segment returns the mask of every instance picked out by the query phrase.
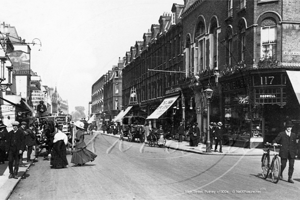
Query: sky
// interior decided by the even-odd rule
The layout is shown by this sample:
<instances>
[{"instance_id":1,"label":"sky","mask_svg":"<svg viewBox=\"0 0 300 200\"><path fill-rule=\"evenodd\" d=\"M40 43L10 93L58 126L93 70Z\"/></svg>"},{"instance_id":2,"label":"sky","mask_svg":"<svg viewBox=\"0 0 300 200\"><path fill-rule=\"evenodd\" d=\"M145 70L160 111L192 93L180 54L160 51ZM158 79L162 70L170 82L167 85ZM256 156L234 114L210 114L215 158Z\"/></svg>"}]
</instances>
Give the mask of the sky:
<instances>
[{"instance_id":1,"label":"sky","mask_svg":"<svg viewBox=\"0 0 300 200\"><path fill-rule=\"evenodd\" d=\"M60 95L64 100L68 100L70 113L75 110L75 106L84 106L88 111L88 104L91 100L91 87L98 79L115 65L117 65L119 58L123 58L125 54L136 41L142 41L144 33L148 32L152 24L158 24L159 17L165 13L171 13L172 3L184 4L184 0L25 0L10 0L1 2L0 23L4 22L16 28L18 35L30 43L37 38L41 41L41 47L38 45L31 46L31 69L39 74L42 80L42 84L52 87L56 87Z\"/></svg>"}]
</instances>

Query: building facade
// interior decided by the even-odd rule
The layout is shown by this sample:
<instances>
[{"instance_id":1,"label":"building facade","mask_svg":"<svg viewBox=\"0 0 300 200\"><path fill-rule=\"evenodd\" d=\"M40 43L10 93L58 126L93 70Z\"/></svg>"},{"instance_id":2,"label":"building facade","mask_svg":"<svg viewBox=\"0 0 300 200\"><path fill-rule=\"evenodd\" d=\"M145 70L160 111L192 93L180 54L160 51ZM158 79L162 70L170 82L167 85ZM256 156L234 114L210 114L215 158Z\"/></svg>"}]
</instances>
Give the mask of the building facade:
<instances>
[{"instance_id":1,"label":"building facade","mask_svg":"<svg viewBox=\"0 0 300 200\"><path fill-rule=\"evenodd\" d=\"M300 131L299 126L300 118L299 113L300 91L297 81L300 77L300 36L300 1L294 0L226 0L222 1L204 0L185 0L184 5L174 4L171 9L172 13L160 16L159 23L151 25L151 29L143 35L143 40L135 43L125 54L122 75L122 109L133 106L132 114L143 113L156 128L157 124L163 124L169 130L174 130L177 122L182 121L187 125L197 122L201 132L201 137L205 139L210 122L223 122L228 137L242 138L246 145L251 145L251 141L271 141L284 127L284 123L288 120L294 121L294 132ZM101 112L113 113L115 103L112 79L113 72L109 71L103 78L103 108ZM98 89L92 89L92 110L96 111L96 105L97 99L95 93ZM213 89L213 95L211 99L207 99L206 93L207 89ZM164 102L166 106L157 114Z\"/></svg>"},{"instance_id":2,"label":"building facade","mask_svg":"<svg viewBox=\"0 0 300 200\"><path fill-rule=\"evenodd\" d=\"M118 64L115 66L104 75L99 78L92 86L91 107L91 114L94 114L97 122L101 124L106 121L106 122L110 121L123 109L122 98L122 70L124 65L123 60L119 58Z\"/></svg>"},{"instance_id":3,"label":"building facade","mask_svg":"<svg viewBox=\"0 0 300 200\"><path fill-rule=\"evenodd\" d=\"M211 87L214 93L211 103L211 120L224 122L227 133L231 135L235 134L249 142L258 137L270 142L283 128L285 122L290 119L296 124L294 131L298 132L299 114L299 103L297 97L296 85L295 80L300 78L298 70L300 58L298 42L299 38L299 10L300 6L299 1L293 0L289 1L279 0L239 0L217 1L191 0L185 2L185 10L182 15L186 61L186 68L193 68L194 76L199 78L199 86L194 87L195 97L198 103L199 111L200 127L203 133L207 130L207 110L204 91L207 86Z\"/></svg>"},{"instance_id":4,"label":"building facade","mask_svg":"<svg viewBox=\"0 0 300 200\"><path fill-rule=\"evenodd\" d=\"M176 122L184 120L184 112L181 105L185 103L182 90L180 89L181 81L187 76L184 68L182 42L182 26L180 16L183 9L183 5L173 4L172 9L172 13L163 15L158 19L159 24L152 24L150 31L143 35L143 41L135 44L125 56L125 67L123 70L123 103L125 107L133 106L132 114L136 115L140 113L149 119L153 127L157 127L159 124L163 125L165 130L170 131L174 130L174 124L180 124ZM148 118L154 111L156 111L162 102L167 101L168 98L172 98L172 105L168 105L168 108L173 105L178 105L174 111L166 108L161 115ZM137 97L133 102L132 97Z\"/></svg>"}]
</instances>

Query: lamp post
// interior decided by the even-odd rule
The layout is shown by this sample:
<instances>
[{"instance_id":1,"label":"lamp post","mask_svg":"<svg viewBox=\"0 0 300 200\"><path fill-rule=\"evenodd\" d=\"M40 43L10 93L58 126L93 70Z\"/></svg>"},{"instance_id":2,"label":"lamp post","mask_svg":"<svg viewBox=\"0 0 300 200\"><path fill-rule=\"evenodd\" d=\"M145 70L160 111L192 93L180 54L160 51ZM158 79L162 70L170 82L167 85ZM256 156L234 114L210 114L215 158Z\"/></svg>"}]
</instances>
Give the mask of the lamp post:
<instances>
[{"instance_id":1,"label":"lamp post","mask_svg":"<svg viewBox=\"0 0 300 200\"><path fill-rule=\"evenodd\" d=\"M207 137L206 148L206 152L211 152L211 148L210 143L211 145L210 136L210 127L209 129L210 123L210 99L212 98L213 90L208 87L206 90L204 90L206 96L207 102Z\"/></svg>"},{"instance_id":2,"label":"lamp post","mask_svg":"<svg viewBox=\"0 0 300 200\"><path fill-rule=\"evenodd\" d=\"M173 139L174 133L174 117L176 113L177 109L177 107L175 106L173 107L172 118L172 133L171 134Z\"/></svg>"}]
</instances>

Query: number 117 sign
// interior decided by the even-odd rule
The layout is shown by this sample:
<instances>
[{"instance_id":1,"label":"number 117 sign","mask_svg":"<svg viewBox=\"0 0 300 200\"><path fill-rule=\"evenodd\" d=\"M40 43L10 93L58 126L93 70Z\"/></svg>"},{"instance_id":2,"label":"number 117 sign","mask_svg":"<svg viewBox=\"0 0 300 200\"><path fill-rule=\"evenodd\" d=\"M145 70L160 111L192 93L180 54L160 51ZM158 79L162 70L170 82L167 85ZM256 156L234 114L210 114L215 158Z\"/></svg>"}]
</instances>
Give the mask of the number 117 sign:
<instances>
[{"instance_id":1,"label":"number 117 sign","mask_svg":"<svg viewBox=\"0 0 300 200\"><path fill-rule=\"evenodd\" d=\"M254 86L258 86L279 85L286 85L286 76L283 74L258 74L253 76L253 80Z\"/></svg>"}]
</instances>

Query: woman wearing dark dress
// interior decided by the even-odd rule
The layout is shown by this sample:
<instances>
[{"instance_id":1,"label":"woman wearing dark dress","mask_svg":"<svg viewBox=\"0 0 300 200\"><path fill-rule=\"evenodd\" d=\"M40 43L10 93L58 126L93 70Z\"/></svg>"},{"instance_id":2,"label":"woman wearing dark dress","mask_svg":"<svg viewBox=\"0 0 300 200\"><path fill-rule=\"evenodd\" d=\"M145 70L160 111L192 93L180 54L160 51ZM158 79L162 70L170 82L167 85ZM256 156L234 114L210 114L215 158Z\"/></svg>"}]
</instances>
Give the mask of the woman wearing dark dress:
<instances>
[{"instance_id":1,"label":"woman wearing dark dress","mask_svg":"<svg viewBox=\"0 0 300 200\"><path fill-rule=\"evenodd\" d=\"M56 128L53 142L53 146L51 150L51 158L50 162L51 168L60 169L58 168L63 168L67 167L68 163L66 155L66 146L68 143L68 138L66 134L61 131L59 126L56 126Z\"/></svg>"},{"instance_id":2,"label":"woman wearing dark dress","mask_svg":"<svg viewBox=\"0 0 300 200\"><path fill-rule=\"evenodd\" d=\"M73 163L76 165L80 166L90 161L92 161L98 156L86 148L86 144L84 140L84 136L85 132L84 130L84 126L83 122L78 121L73 124L76 126L75 142L76 141L75 145L75 149L73 152L72 158L71 159L71 163Z\"/></svg>"},{"instance_id":3,"label":"woman wearing dark dress","mask_svg":"<svg viewBox=\"0 0 300 200\"><path fill-rule=\"evenodd\" d=\"M8 132L5 125L4 124L0 122L0 164L4 164L6 159L7 159L7 156L5 150L5 138Z\"/></svg>"}]
</instances>

